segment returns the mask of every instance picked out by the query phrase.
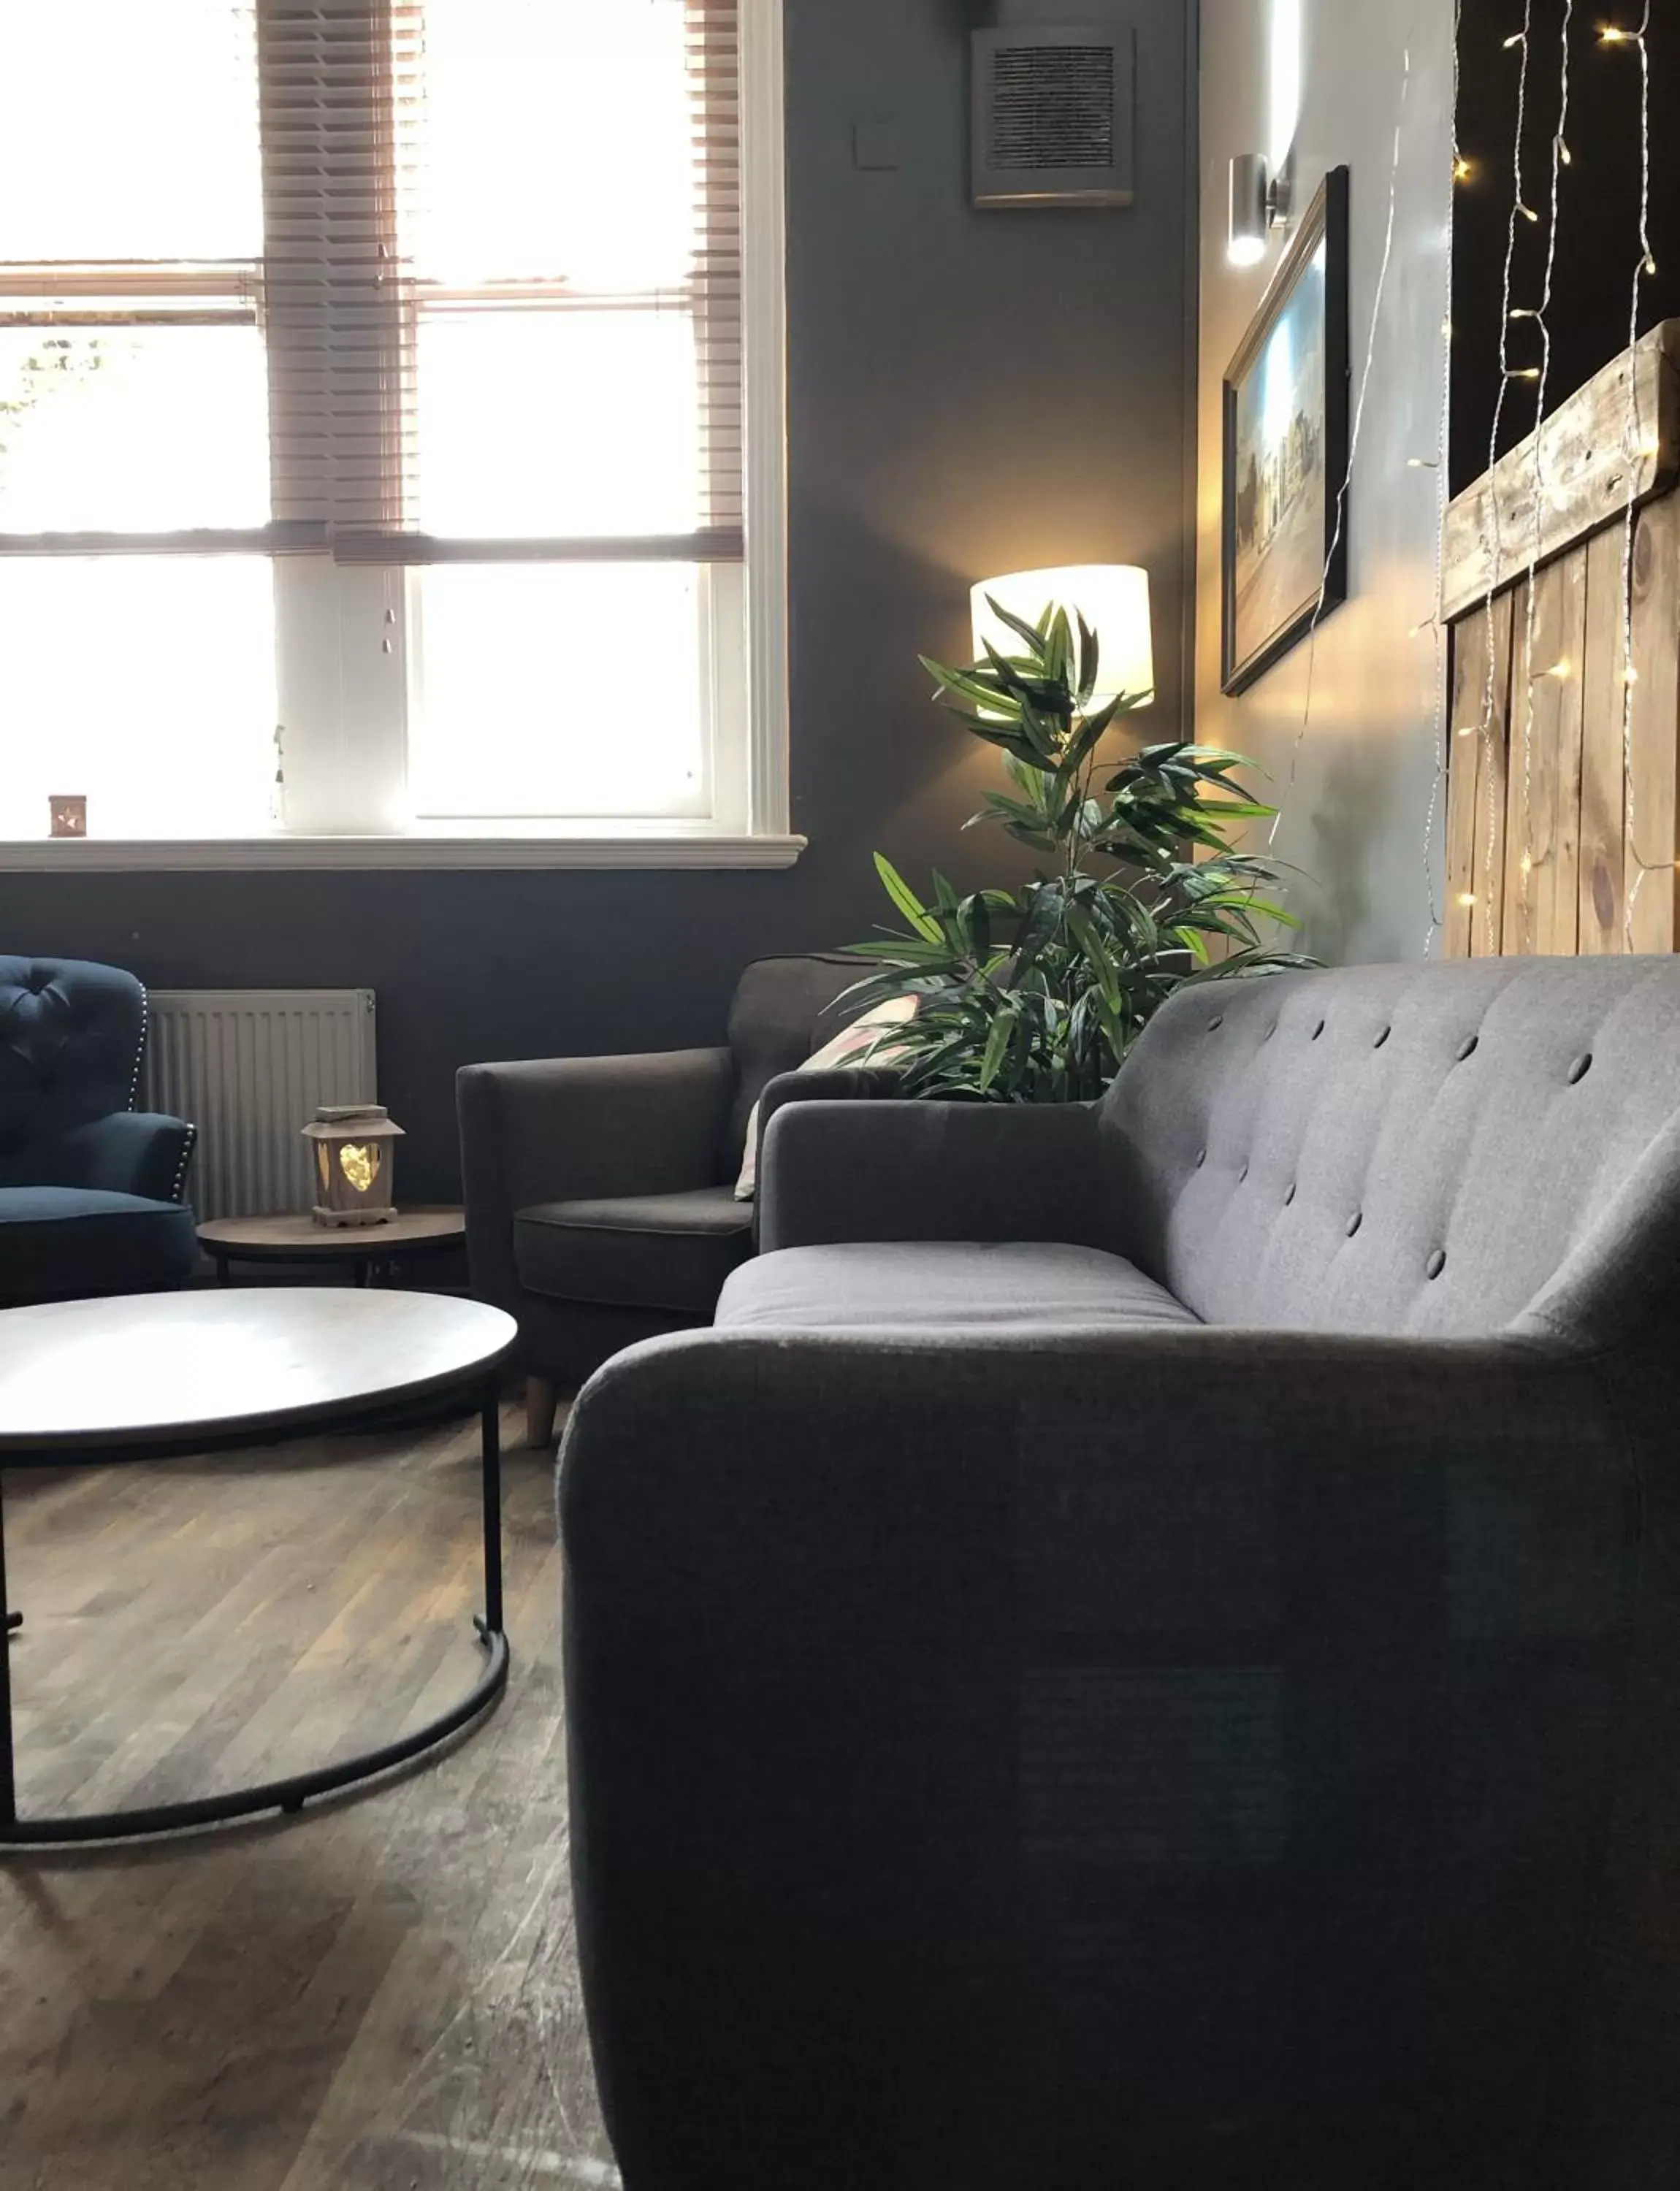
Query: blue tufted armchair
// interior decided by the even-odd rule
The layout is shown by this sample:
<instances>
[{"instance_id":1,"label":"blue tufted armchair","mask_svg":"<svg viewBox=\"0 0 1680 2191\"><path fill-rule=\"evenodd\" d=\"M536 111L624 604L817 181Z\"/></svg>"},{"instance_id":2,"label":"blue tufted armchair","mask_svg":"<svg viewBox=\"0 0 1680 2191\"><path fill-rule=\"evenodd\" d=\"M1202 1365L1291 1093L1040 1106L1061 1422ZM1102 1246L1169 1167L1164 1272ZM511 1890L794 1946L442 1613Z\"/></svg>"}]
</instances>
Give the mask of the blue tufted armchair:
<instances>
[{"instance_id":1,"label":"blue tufted armchair","mask_svg":"<svg viewBox=\"0 0 1680 2191\"><path fill-rule=\"evenodd\" d=\"M146 1027L146 992L129 972L92 963L0 957L0 1304L162 1289L184 1283L194 1267L197 1253L194 1218L183 1199L196 1129L175 1118L138 1113L133 1109Z\"/></svg>"}]
</instances>

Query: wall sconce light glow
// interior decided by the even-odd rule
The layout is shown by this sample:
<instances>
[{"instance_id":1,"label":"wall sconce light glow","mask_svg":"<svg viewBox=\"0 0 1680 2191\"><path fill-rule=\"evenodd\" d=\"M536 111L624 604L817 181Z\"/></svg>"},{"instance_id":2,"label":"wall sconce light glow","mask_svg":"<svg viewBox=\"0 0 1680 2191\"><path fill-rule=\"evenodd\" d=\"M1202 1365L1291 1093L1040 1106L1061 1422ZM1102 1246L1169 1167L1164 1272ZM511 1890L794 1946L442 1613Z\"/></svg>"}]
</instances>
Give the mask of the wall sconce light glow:
<instances>
[{"instance_id":1,"label":"wall sconce light glow","mask_svg":"<svg viewBox=\"0 0 1680 2191\"><path fill-rule=\"evenodd\" d=\"M1270 179L1266 161L1261 155L1250 153L1235 156L1230 163L1227 255L1233 265L1252 266L1265 256L1272 224Z\"/></svg>"},{"instance_id":2,"label":"wall sconce light glow","mask_svg":"<svg viewBox=\"0 0 1680 2191\"><path fill-rule=\"evenodd\" d=\"M1094 710L1125 694L1143 694L1142 706L1153 703L1155 685L1148 575L1141 566L1085 566L1028 571L982 581L972 589L972 607L975 657L983 659L987 641L1005 657L1020 654L1021 642L1011 629L992 613L988 597L1029 624L1036 624L1047 606L1065 608L1071 620L1080 614L1100 640L1100 670L1091 704Z\"/></svg>"},{"instance_id":3,"label":"wall sconce light glow","mask_svg":"<svg viewBox=\"0 0 1680 2191\"><path fill-rule=\"evenodd\" d=\"M1227 239L1227 257L1233 265L1250 267L1265 256L1272 231L1286 225L1291 210L1293 192L1290 170L1287 162L1271 163L1260 153L1244 153L1230 162Z\"/></svg>"},{"instance_id":4,"label":"wall sconce light glow","mask_svg":"<svg viewBox=\"0 0 1680 2191\"><path fill-rule=\"evenodd\" d=\"M1273 173L1284 171L1295 142L1302 103L1303 81L1303 0L1273 0L1270 38L1268 117L1268 156Z\"/></svg>"}]
</instances>

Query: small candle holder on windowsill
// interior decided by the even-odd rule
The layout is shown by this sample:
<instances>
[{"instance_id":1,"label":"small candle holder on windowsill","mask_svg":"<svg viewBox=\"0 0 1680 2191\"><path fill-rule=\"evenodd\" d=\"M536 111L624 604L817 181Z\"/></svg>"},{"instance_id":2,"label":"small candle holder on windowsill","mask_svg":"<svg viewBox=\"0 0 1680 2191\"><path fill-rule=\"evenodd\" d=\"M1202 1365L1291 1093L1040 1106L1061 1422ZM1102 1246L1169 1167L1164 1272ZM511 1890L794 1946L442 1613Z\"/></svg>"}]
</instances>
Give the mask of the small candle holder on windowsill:
<instances>
[{"instance_id":1,"label":"small candle holder on windowsill","mask_svg":"<svg viewBox=\"0 0 1680 2191\"><path fill-rule=\"evenodd\" d=\"M302 1134L312 1142L318 1195L312 1214L318 1225L335 1228L371 1226L387 1222L396 1215L392 1202L394 1142L405 1130L391 1121L384 1106L320 1106Z\"/></svg>"}]
</instances>

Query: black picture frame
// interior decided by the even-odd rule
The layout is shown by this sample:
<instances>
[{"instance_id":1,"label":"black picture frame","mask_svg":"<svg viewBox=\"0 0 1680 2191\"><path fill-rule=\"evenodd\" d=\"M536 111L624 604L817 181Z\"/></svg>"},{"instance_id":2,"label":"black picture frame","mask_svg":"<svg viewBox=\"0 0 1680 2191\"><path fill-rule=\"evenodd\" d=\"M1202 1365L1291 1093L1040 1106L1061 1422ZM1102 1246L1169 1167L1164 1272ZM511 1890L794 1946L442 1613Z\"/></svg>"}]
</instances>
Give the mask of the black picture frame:
<instances>
[{"instance_id":1,"label":"black picture frame","mask_svg":"<svg viewBox=\"0 0 1680 2191\"><path fill-rule=\"evenodd\" d=\"M1261 307L1223 378L1223 497L1222 515L1222 690L1230 697L1246 691L1348 595L1347 490L1351 452L1351 381L1349 293L1351 172L1345 165L1330 171L1308 208ZM1238 592L1239 501L1239 423L1244 390L1269 352L1274 334L1301 295L1304 278L1323 249L1324 256L1324 416L1318 422L1324 509L1322 549L1312 574L1310 595L1300 591L1272 628L1259 633L1242 630Z\"/></svg>"}]
</instances>

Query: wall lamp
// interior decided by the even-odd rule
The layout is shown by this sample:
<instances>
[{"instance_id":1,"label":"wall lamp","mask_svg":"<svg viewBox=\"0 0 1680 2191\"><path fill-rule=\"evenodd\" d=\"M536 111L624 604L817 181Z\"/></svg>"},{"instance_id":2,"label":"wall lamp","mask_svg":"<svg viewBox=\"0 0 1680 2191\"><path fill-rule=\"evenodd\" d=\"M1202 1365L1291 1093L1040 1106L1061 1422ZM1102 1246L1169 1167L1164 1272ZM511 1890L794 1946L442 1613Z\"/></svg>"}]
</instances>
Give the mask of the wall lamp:
<instances>
[{"instance_id":1,"label":"wall lamp","mask_svg":"<svg viewBox=\"0 0 1680 2191\"><path fill-rule=\"evenodd\" d=\"M1272 175L1263 155L1244 153L1231 161L1227 256L1231 265L1245 267L1256 265L1266 256L1270 232L1287 222L1290 208L1290 178L1285 171Z\"/></svg>"}]
</instances>

